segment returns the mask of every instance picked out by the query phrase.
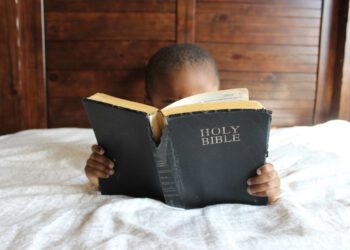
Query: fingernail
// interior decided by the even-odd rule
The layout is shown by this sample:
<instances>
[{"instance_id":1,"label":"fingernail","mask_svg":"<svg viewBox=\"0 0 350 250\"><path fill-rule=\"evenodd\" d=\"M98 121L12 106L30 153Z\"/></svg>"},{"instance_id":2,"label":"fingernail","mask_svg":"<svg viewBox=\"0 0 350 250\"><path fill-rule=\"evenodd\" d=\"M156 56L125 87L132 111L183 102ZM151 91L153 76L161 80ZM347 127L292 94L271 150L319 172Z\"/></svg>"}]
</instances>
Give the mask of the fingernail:
<instances>
[{"instance_id":1,"label":"fingernail","mask_svg":"<svg viewBox=\"0 0 350 250\"><path fill-rule=\"evenodd\" d=\"M114 173L113 169L112 171L111 169L109 172L110 175L113 175Z\"/></svg>"},{"instance_id":2,"label":"fingernail","mask_svg":"<svg viewBox=\"0 0 350 250\"><path fill-rule=\"evenodd\" d=\"M252 184L250 179L248 179L247 182L248 185L251 185Z\"/></svg>"},{"instance_id":3,"label":"fingernail","mask_svg":"<svg viewBox=\"0 0 350 250\"><path fill-rule=\"evenodd\" d=\"M248 193L251 194L250 187L248 187L247 190Z\"/></svg>"},{"instance_id":4,"label":"fingernail","mask_svg":"<svg viewBox=\"0 0 350 250\"><path fill-rule=\"evenodd\" d=\"M261 170L259 168L257 171L258 176L259 175L261 174Z\"/></svg>"},{"instance_id":5,"label":"fingernail","mask_svg":"<svg viewBox=\"0 0 350 250\"><path fill-rule=\"evenodd\" d=\"M114 163L112 161L110 164L109 162L109 167L112 168L114 167Z\"/></svg>"}]
</instances>

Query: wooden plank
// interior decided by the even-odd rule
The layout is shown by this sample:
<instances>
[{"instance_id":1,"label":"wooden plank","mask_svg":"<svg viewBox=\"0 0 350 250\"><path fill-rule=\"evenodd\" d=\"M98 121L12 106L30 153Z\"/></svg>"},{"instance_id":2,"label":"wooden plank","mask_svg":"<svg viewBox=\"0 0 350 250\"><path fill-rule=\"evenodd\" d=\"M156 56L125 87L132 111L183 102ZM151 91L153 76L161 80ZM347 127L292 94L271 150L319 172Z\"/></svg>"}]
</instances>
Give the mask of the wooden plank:
<instances>
[{"instance_id":1,"label":"wooden plank","mask_svg":"<svg viewBox=\"0 0 350 250\"><path fill-rule=\"evenodd\" d=\"M21 114L22 112L20 102L20 96L21 90L17 80L19 76L17 59L18 57L18 50L17 41L18 31L16 27L16 18L17 14L16 9L16 5L14 1L7 0L3 1L0 1L0 56L1 54L0 64L0 135L15 132L22 128L22 119Z\"/></svg>"},{"instance_id":2,"label":"wooden plank","mask_svg":"<svg viewBox=\"0 0 350 250\"><path fill-rule=\"evenodd\" d=\"M95 70L102 69L106 70L143 68L150 56L154 54L160 48L170 44L172 42L154 41L49 41L46 43L47 59L47 70L53 70L58 69L62 70L71 69L88 69Z\"/></svg>"},{"instance_id":3,"label":"wooden plank","mask_svg":"<svg viewBox=\"0 0 350 250\"><path fill-rule=\"evenodd\" d=\"M242 3L235 3L223 2L219 4L215 2L198 2L196 6L196 13L211 13L216 12L225 13L229 13L232 15L258 16L298 17L321 18L321 9L316 9L298 8L289 6L277 5L250 4Z\"/></svg>"},{"instance_id":4,"label":"wooden plank","mask_svg":"<svg viewBox=\"0 0 350 250\"><path fill-rule=\"evenodd\" d=\"M334 74L336 66L336 56L338 44L338 22L341 0L324 0L322 23L320 41L320 50L318 70L317 89L315 105L314 123L319 123L324 122L335 117L333 113L333 97L335 81L334 83L335 78Z\"/></svg>"},{"instance_id":5,"label":"wooden plank","mask_svg":"<svg viewBox=\"0 0 350 250\"><path fill-rule=\"evenodd\" d=\"M347 25L346 37L345 50L344 58L343 71L342 82L340 98L339 117L341 119L347 120L350 121L350 9L348 5L348 7L349 11L347 17L348 18Z\"/></svg>"},{"instance_id":6,"label":"wooden plank","mask_svg":"<svg viewBox=\"0 0 350 250\"><path fill-rule=\"evenodd\" d=\"M20 81L22 92L23 128L27 129L32 128L47 128L46 89L46 83L44 66L45 64L45 57L43 41L43 17L42 13L43 7L43 0L32 0L28 1L18 1L18 19L17 21L20 28L19 38L19 48L20 52L18 62L20 65Z\"/></svg>"},{"instance_id":7,"label":"wooden plank","mask_svg":"<svg viewBox=\"0 0 350 250\"><path fill-rule=\"evenodd\" d=\"M289 99L294 101L305 100L310 100L314 101L315 99L315 88L313 89L297 89L297 90L289 88L281 90L277 89L276 91L267 91L261 90L258 88L249 88L250 94L250 98L253 100L263 99L280 100L287 100ZM313 111L313 106L311 106L309 111Z\"/></svg>"},{"instance_id":8,"label":"wooden plank","mask_svg":"<svg viewBox=\"0 0 350 250\"><path fill-rule=\"evenodd\" d=\"M100 1L92 0L50 0L45 2L45 11L48 12L58 12L56 11L63 12L168 12L175 13L176 5L175 0L150 0L146 1L142 0L130 0L126 1L106 0L98 0Z\"/></svg>"},{"instance_id":9,"label":"wooden plank","mask_svg":"<svg viewBox=\"0 0 350 250\"><path fill-rule=\"evenodd\" d=\"M304 8L321 9L322 5L322 0L311 0L306 1L304 0L197 0L198 3L211 3L209 2L220 4L225 2L230 3L240 3L249 4L270 5L278 5L291 7L300 8Z\"/></svg>"},{"instance_id":10,"label":"wooden plank","mask_svg":"<svg viewBox=\"0 0 350 250\"><path fill-rule=\"evenodd\" d=\"M318 52L318 47L288 46L249 45L233 44L222 44L218 45L213 43L198 43L204 48L208 50L212 54L216 61L220 70L235 71L273 72L287 72L310 73L316 73L318 58L317 54Z\"/></svg>"},{"instance_id":11,"label":"wooden plank","mask_svg":"<svg viewBox=\"0 0 350 250\"><path fill-rule=\"evenodd\" d=\"M277 36L277 35L286 36L295 36L316 37L320 34L318 28L304 28L284 26L275 24L266 25L260 24L237 24L215 23L203 23L197 22L197 35L199 36L198 40L204 39L200 36L209 37L208 34L213 34L214 38L220 35L221 31L223 37L229 37L230 35L237 36L241 34L246 34L259 36L260 35L265 35L269 34ZM207 32L207 36L205 35Z\"/></svg>"},{"instance_id":12,"label":"wooden plank","mask_svg":"<svg viewBox=\"0 0 350 250\"><path fill-rule=\"evenodd\" d=\"M247 84L227 82L223 82L221 89L226 89L233 88L246 87L249 91L250 99L254 100L263 99L272 99L277 100L281 99L286 100L315 100L315 91L316 87L314 83L306 86L299 84L298 86L294 86L289 84L259 84L253 83Z\"/></svg>"},{"instance_id":13,"label":"wooden plank","mask_svg":"<svg viewBox=\"0 0 350 250\"><path fill-rule=\"evenodd\" d=\"M81 97L53 97L48 100L49 108L49 127L90 127L84 108L81 101ZM143 97L120 97L122 98L134 101L143 102Z\"/></svg>"},{"instance_id":14,"label":"wooden plank","mask_svg":"<svg viewBox=\"0 0 350 250\"><path fill-rule=\"evenodd\" d=\"M82 70L80 71L48 71L48 92L49 98L54 97L84 97L89 96L98 92L106 93L117 97L122 96L145 96L144 77L144 70L121 71L95 70L87 71Z\"/></svg>"},{"instance_id":15,"label":"wooden plank","mask_svg":"<svg viewBox=\"0 0 350 250\"><path fill-rule=\"evenodd\" d=\"M289 83L316 83L316 73L311 74L307 73L286 73L268 72L264 73L258 72L246 72L224 71L219 71L221 81L222 80L226 80L239 81L244 83L247 82L257 82L278 83L282 82Z\"/></svg>"},{"instance_id":16,"label":"wooden plank","mask_svg":"<svg viewBox=\"0 0 350 250\"><path fill-rule=\"evenodd\" d=\"M195 5L196 1L194 0L177 0L176 19L176 42L179 43L193 43L195 40Z\"/></svg>"},{"instance_id":17,"label":"wooden plank","mask_svg":"<svg viewBox=\"0 0 350 250\"><path fill-rule=\"evenodd\" d=\"M222 12L212 12L210 13L197 13L196 18L197 25L219 24L223 25L224 24L234 25L237 24L249 26L253 25L256 26L269 26L278 28L279 27L286 27L313 28L320 28L320 19L316 18L294 17L287 17L263 16L255 16L235 15L230 13Z\"/></svg>"},{"instance_id":18,"label":"wooden plank","mask_svg":"<svg viewBox=\"0 0 350 250\"><path fill-rule=\"evenodd\" d=\"M318 42L320 19L300 18L273 17L267 16L250 16L234 15L227 13L198 13L196 16L196 42L219 42L242 43L264 44L307 45L311 45L318 46Z\"/></svg>"},{"instance_id":19,"label":"wooden plank","mask_svg":"<svg viewBox=\"0 0 350 250\"><path fill-rule=\"evenodd\" d=\"M286 45L317 46L319 43L319 37L299 36L293 36L271 35L263 35L239 34L235 35L222 33L223 34L218 34L218 32L213 32L212 37L208 31L208 33L198 30L198 33L196 37L196 42L214 42L218 43L222 42L225 43L229 42L233 43L250 44L259 44L282 45Z\"/></svg>"},{"instance_id":20,"label":"wooden plank","mask_svg":"<svg viewBox=\"0 0 350 250\"><path fill-rule=\"evenodd\" d=\"M46 14L46 40L107 40L111 39L118 40L175 40L175 13L70 13L50 12Z\"/></svg>"}]
</instances>

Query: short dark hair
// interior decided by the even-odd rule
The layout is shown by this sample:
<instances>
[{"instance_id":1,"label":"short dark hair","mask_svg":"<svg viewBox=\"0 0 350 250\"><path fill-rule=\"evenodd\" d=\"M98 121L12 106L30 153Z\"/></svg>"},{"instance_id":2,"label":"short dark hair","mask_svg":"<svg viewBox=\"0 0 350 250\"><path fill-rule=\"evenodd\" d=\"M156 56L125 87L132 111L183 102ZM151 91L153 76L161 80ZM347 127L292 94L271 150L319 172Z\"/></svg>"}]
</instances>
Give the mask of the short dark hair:
<instances>
[{"instance_id":1,"label":"short dark hair","mask_svg":"<svg viewBox=\"0 0 350 250\"><path fill-rule=\"evenodd\" d=\"M148 97L151 97L152 89L154 82L157 77L162 77L167 74L168 74L174 70L178 70L185 64L197 65L205 63L212 65L215 72L219 79L219 75L215 61L209 52L208 52L199 46L194 44L183 43L181 44L173 44L160 49L151 57L147 64L146 68L145 77L145 81L146 93Z\"/></svg>"}]
</instances>

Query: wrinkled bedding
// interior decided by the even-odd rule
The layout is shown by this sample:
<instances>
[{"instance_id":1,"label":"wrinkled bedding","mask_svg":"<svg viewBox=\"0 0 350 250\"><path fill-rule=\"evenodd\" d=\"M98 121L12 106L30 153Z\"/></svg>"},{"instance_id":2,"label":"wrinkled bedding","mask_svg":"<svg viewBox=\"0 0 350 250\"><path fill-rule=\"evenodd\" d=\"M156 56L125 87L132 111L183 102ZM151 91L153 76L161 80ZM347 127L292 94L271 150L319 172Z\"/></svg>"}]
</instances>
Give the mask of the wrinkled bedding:
<instances>
[{"instance_id":1,"label":"wrinkled bedding","mask_svg":"<svg viewBox=\"0 0 350 250\"><path fill-rule=\"evenodd\" d=\"M27 130L18 133L0 136L0 249L194 249L350 249L350 122L335 120L319 125L276 129L271 131L268 161L273 163L281 178L281 197L276 203L266 206L254 206L235 204L225 204L190 210L177 209L151 199L122 196L102 196L88 181L84 173L85 162L90 153L90 145L96 142L92 129L68 128Z\"/></svg>"}]
</instances>

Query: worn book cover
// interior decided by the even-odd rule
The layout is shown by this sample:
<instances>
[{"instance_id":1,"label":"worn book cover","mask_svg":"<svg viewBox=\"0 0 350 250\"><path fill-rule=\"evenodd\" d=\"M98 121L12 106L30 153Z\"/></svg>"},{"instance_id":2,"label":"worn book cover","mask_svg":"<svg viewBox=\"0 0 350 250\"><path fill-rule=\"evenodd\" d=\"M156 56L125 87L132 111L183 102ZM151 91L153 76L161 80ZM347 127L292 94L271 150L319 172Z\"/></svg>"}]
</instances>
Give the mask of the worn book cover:
<instances>
[{"instance_id":1,"label":"worn book cover","mask_svg":"<svg viewBox=\"0 0 350 250\"><path fill-rule=\"evenodd\" d=\"M125 100L98 93L82 100L96 136L98 144L105 148L106 156L115 162L115 174L107 179L100 179L100 187L102 194L120 194L138 197L149 197L163 201L172 206L187 208L193 208L222 203L237 203L262 205L267 203L267 198L251 196L247 192L247 179L255 175L256 169L264 164L268 151L268 142L271 120L271 111L267 110L258 102L249 100L247 89L235 89L207 93L186 98L159 110L154 107Z\"/></svg>"}]
</instances>

